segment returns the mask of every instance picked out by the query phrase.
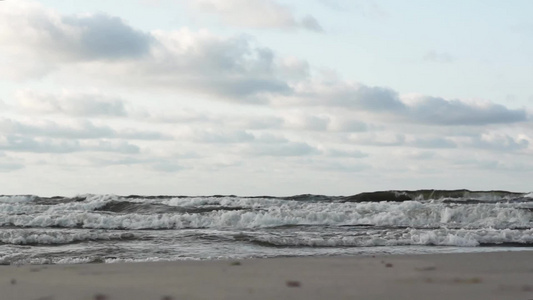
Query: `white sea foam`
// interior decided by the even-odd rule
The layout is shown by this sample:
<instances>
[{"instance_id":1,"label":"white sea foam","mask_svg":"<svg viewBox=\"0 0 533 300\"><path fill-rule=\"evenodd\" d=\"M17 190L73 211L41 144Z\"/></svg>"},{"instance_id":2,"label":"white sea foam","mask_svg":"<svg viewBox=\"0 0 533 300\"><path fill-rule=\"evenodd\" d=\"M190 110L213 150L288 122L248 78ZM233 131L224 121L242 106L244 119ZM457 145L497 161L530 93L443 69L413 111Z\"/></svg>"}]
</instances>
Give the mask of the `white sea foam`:
<instances>
[{"instance_id":1,"label":"white sea foam","mask_svg":"<svg viewBox=\"0 0 533 300\"><path fill-rule=\"evenodd\" d=\"M188 198L173 198L161 201L163 204L171 206L193 207L204 206L218 206L235 207L258 208L266 206L293 205L304 204L306 203L295 201L291 201L279 199L267 198L257 198L235 197L192 197Z\"/></svg>"},{"instance_id":2,"label":"white sea foam","mask_svg":"<svg viewBox=\"0 0 533 300\"><path fill-rule=\"evenodd\" d=\"M29 202L33 201L36 197L34 196L30 196L16 195L14 196L0 196L0 203L14 203Z\"/></svg>"},{"instance_id":3,"label":"white sea foam","mask_svg":"<svg viewBox=\"0 0 533 300\"><path fill-rule=\"evenodd\" d=\"M71 203L54 206L37 215L0 213L0 225L12 225L26 227L76 227L106 229L144 229L215 228L259 228L289 225L346 225L369 224L378 226L403 227L434 227L445 226L475 228L505 228L532 227L532 212L527 209L520 209L510 204L499 203L495 204L447 205L442 203L424 203L416 201L408 201L400 203L381 202L377 203L308 203L293 201L285 201L278 203L263 204L263 206L245 199L230 202L232 205L254 207L248 210L218 210L205 213L170 213L145 215L141 214L104 214L91 211L105 204L108 199L97 199L83 203Z\"/></svg>"},{"instance_id":4,"label":"white sea foam","mask_svg":"<svg viewBox=\"0 0 533 300\"><path fill-rule=\"evenodd\" d=\"M0 196L0 264L11 263L73 263L225 258L268 257L284 255L340 255L364 253L412 253L416 251L438 251L444 247L471 249L495 249L491 247L475 247L482 245L533 245L533 202L527 199L533 197L532 192L515 201L485 197L482 203L467 201L472 198L449 201L445 199L396 202L340 202L327 199L323 201L290 200L275 198L218 197L154 198L126 198L114 195L84 195L71 199L50 199L31 196Z\"/></svg>"},{"instance_id":5,"label":"white sea foam","mask_svg":"<svg viewBox=\"0 0 533 300\"><path fill-rule=\"evenodd\" d=\"M7 244L15 244L19 245L32 244L50 245L57 244L66 244L74 242L86 241L107 240L115 239L132 238L134 234L120 233L112 233L100 231L82 231L48 230L32 230L28 229L24 230L18 229L5 229L0 232L0 242Z\"/></svg>"},{"instance_id":6,"label":"white sea foam","mask_svg":"<svg viewBox=\"0 0 533 300\"><path fill-rule=\"evenodd\" d=\"M403 230L392 230L370 231L363 234L353 234L342 232L325 236L321 234L301 232L295 235L261 235L252 239L257 242L266 243L277 246L337 247L364 247L387 246L426 245L445 246L472 247L482 244L490 244L492 245L514 243L512 244L533 244L533 230L513 230L509 229L501 230L490 229L476 230L452 230L438 229L432 230L407 229Z\"/></svg>"}]
</instances>

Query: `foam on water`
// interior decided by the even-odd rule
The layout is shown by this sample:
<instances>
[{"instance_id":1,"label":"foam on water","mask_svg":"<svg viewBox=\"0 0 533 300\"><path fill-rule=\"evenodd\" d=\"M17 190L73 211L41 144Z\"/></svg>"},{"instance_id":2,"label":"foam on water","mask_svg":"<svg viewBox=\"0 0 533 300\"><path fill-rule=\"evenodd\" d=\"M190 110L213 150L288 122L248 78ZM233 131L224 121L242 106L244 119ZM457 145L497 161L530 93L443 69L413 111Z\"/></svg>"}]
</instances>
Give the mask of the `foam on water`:
<instances>
[{"instance_id":1,"label":"foam on water","mask_svg":"<svg viewBox=\"0 0 533 300\"><path fill-rule=\"evenodd\" d=\"M133 238L133 234L101 231L92 231L52 230L19 229L18 229L3 229L0 233L0 243L22 245L32 244L49 245L66 244L75 242L104 240L121 239L129 239Z\"/></svg>"},{"instance_id":2,"label":"foam on water","mask_svg":"<svg viewBox=\"0 0 533 300\"><path fill-rule=\"evenodd\" d=\"M404 192L344 197L333 197L306 195L282 198L221 196L205 197L124 197L113 195L81 195L71 198L41 198L37 196L0 196L0 263L73 263L192 259L267 257L291 255L351 255L363 253L400 253L441 251L469 251L499 247L533 247L533 193L524 194L497 192L484 192L468 193L461 190L450 193L437 192L438 198L423 200L428 195L433 195L432 191L413 193ZM391 201L380 201L387 196L396 197ZM458 197L458 193L464 193L466 197Z\"/></svg>"},{"instance_id":3,"label":"foam on water","mask_svg":"<svg viewBox=\"0 0 533 300\"><path fill-rule=\"evenodd\" d=\"M30 202L34 200L35 196L25 196L21 195L21 196L16 195L14 196L0 196L0 203L15 203L26 202Z\"/></svg>"},{"instance_id":4,"label":"foam on water","mask_svg":"<svg viewBox=\"0 0 533 300\"><path fill-rule=\"evenodd\" d=\"M52 227L106 229L170 229L193 228L260 228L290 225L346 225L369 224L377 226L404 227L433 227L444 226L474 228L523 228L532 226L532 211L518 206L504 203L488 204L449 205L442 203L407 201L399 203L392 202L364 203L306 203L294 201L277 201L253 199L226 199L218 200L217 205L228 206L238 206L244 208L237 210L217 210L205 213L168 213L147 215L138 213L118 214L95 212L94 210L104 205L109 200L91 199L86 202L61 204L44 208L42 206L26 207L22 206L0 207L0 226L39 227Z\"/></svg>"}]
</instances>

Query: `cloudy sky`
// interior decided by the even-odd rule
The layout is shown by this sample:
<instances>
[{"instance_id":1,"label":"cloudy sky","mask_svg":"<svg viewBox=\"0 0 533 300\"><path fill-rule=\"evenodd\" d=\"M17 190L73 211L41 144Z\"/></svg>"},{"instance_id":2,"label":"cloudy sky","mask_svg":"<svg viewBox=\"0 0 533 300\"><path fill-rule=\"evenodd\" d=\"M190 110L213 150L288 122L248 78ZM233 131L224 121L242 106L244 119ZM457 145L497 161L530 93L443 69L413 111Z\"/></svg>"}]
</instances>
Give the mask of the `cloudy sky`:
<instances>
[{"instance_id":1,"label":"cloudy sky","mask_svg":"<svg viewBox=\"0 0 533 300\"><path fill-rule=\"evenodd\" d=\"M99 0L87 1L41 0L6 0L0 2L0 194L73 195L83 193L205 195L209 194L286 195L305 193L344 195L373 190L434 188L503 189L527 192L533 190L533 45L533 1L478 1L280 0Z\"/></svg>"}]
</instances>

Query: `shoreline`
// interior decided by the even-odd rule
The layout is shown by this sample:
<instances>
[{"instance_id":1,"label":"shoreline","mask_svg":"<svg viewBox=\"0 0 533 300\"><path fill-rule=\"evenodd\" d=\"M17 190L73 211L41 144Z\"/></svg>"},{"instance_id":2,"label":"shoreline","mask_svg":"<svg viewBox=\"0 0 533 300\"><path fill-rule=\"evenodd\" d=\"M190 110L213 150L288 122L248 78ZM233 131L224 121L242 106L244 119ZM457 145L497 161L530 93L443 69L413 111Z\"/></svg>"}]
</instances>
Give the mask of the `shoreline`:
<instances>
[{"instance_id":1,"label":"shoreline","mask_svg":"<svg viewBox=\"0 0 533 300\"><path fill-rule=\"evenodd\" d=\"M231 299L457 299L533 299L533 251L507 251L501 252L386 255L338 257L297 257L231 260L154 262L95 264L0 266L0 288L3 299L12 300L93 300L124 300Z\"/></svg>"}]
</instances>

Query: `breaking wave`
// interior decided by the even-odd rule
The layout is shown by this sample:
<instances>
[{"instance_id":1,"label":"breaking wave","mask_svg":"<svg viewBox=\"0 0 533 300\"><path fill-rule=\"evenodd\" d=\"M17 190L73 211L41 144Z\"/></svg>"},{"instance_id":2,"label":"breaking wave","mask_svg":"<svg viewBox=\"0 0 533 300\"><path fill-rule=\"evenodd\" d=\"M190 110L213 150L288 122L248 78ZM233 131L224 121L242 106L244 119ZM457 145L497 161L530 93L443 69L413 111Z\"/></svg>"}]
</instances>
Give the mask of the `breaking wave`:
<instances>
[{"instance_id":1,"label":"breaking wave","mask_svg":"<svg viewBox=\"0 0 533 300\"><path fill-rule=\"evenodd\" d=\"M413 191L385 191L346 196L299 195L288 197L244 197L219 195L200 197L174 196L128 196L84 194L73 197L42 197L29 195L11 196L0 196L0 263L72 263L191 259L234 258L311 255L354 255L362 251L394 253L434 251L448 247L459 247L466 250L508 247L533 248L533 193L515 193L502 191L434 190Z\"/></svg>"}]
</instances>

